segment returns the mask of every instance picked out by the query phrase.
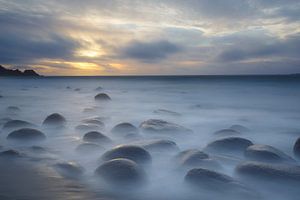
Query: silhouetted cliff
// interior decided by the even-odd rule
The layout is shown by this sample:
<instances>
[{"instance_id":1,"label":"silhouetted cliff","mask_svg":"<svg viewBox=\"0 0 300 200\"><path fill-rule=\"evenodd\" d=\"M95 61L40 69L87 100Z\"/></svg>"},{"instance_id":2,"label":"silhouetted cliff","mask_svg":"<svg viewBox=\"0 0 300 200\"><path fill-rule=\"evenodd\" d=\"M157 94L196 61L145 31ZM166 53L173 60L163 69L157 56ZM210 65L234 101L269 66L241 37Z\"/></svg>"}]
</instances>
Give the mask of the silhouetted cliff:
<instances>
[{"instance_id":1,"label":"silhouetted cliff","mask_svg":"<svg viewBox=\"0 0 300 200\"><path fill-rule=\"evenodd\" d=\"M0 65L0 76L41 76L33 70L24 70L23 72L17 69L15 70L7 69Z\"/></svg>"}]
</instances>

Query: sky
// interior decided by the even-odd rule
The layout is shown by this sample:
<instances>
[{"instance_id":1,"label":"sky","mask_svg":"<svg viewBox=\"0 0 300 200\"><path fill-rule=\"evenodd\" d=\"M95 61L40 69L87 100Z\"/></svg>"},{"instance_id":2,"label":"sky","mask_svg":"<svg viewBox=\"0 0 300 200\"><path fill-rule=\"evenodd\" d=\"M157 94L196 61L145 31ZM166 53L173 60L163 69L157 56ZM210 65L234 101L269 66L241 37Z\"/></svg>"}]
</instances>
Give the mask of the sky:
<instances>
[{"instance_id":1,"label":"sky","mask_svg":"<svg viewBox=\"0 0 300 200\"><path fill-rule=\"evenodd\" d=\"M9 68L32 69L44 75L94 76L99 75L186 75L229 74L279 74L300 73L300 0L83 0L0 0L0 64Z\"/></svg>"}]
</instances>

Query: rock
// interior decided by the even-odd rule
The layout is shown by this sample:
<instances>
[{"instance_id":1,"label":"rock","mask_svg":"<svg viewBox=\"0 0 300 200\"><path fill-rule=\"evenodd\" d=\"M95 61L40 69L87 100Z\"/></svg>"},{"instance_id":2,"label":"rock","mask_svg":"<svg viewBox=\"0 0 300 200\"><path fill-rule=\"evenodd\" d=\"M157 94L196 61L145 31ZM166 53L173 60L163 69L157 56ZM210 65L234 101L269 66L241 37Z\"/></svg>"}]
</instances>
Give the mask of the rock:
<instances>
[{"instance_id":1,"label":"rock","mask_svg":"<svg viewBox=\"0 0 300 200\"><path fill-rule=\"evenodd\" d=\"M168 134L175 134L188 133L192 133L192 131L191 130L177 124L173 123L158 119L150 119L145 121L140 124L140 128L141 128L143 132L149 133Z\"/></svg>"},{"instance_id":2,"label":"rock","mask_svg":"<svg viewBox=\"0 0 300 200\"><path fill-rule=\"evenodd\" d=\"M97 143L108 144L112 142L112 140L103 134L99 132L95 131L92 131L87 133L83 136L83 140L87 142L92 142Z\"/></svg>"},{"instance_id":3,"label":"rock","mask_svg":"<svg viewBox=\"0 0 300 200\"><path fill-rule=\"evenodd\" d=\"M21 128L23 129L16 130L10 133L9 134L7 137L8 140L25 141L38 141L45 140L46 138L45 134L38 130L29 128Z\"/></svg>"},{"instance_id":4,"label":"rock","mask_svg":"<svg viewBox=\"0 0 300 200\"><path fill-rule=\"evenodd\" d=\"M105 149L99 145L94 143L88 142L84 142L86 143L83 143L77 146L76 151L79 153L85 154L90 153L98 153L104 151Z\"/></svg>"},{"instance_id":5,"label":"rock","mask_svg":"<svg viewBox=\"0 0 300 200\"><path fill-rule=\"evenodd\" d=\"M81 121L85 124L91 124L96 125L102 128L106 127L105 126L105 124L101 121L97 119L86 119Z\"/></svg>"},{"instance_id":6,"label":"rock","mask_svg":"<svg viewBox=\"0 0 300 200\"><path fill-rule=\"evenodd\" d=\"M18 151L11 149L9 150L7 150L0 152L0 157L3 158L14 158L21 157L21 155Z\"/></svg>"},{"instance_id":7,"label":"rock","mask_svg":"<svg viewBox=\"0 0 300 200\"><path fill-rule=\"evenodd\" d=\"M56 113L54 113L50 115L46 117L46 118L43 122L43 124L44 126L57 128L64 127L66 123L66 119L60 114Z\"/></svg>"},{"instance_id":8,"label":"rock","mask_svg":"<svg viewBox=\"0 0 300 200\"><path fill-rule=\"evenodd\" d=\"M100 86L96 88L95 87L95 91L100 91L104 89Z\"/></svg>"},{"instance_id":9,"label":"rock","mask_svg":"<svg viewBox=\"0 0 300 200\"><path fill-rule=\"evenodd\" d=\"M96 131L101 129L103 128L99 126L94 124L81 124L79 125L78 125L74 128L78 131Z\"/></svg>"},{"instance_id":10,"label":"rock","mask_svg":"<svg viewBox=\"0 0 300 200\"><path fill-rule=\"evenodd\" d=\"M112 128L111 133L112 133L117 136L121 136L126 137L128 135L137 135L139 132L137 128L133 125L129 123L126 122L118 124Z\"/></svg>"},{"instance_id":11,"label":"rock","mask_svg":"<svg viewBox=\"0 0 300 200\"><path fill-rule=\"evenodd\" d=\"M159 140L154 140L147 142L144 144L142 144L142 147L151 152L161 152L159 153L166 152L175 152L179 151L179 148L176 143L170 140L169 140L157 139Z\"/></svg>"},{"instance_id":12,"label":"rock","mask_svg":"<svg viewBox=\"0 0 300 200\"><path fill-rule=\"evenodd\" d=\"M233 153L242 155L248 146L253 145L253 144L250 140L238 137L228 137L226 138L222 138L214 141L210 143L205 147L205 151L211 152L214 153L218 153L225 154L229 153L229 154Z\"/></svg>"},{"instance_id":13,"label":"rock","mask_svg":"<svg viewBox=\"0 0 300 200\"><path fill-rule=\"evenodd\" d=\"M211 158L210 157L210 156L202 151L200 151L196 149L189 149L191 150L187 150L183 151L176 155L174 160L182 167L192 168L199 167L207 169L213 169L215 170L220 169L222 168L220 164L215 160Z\"/></svg>"},{"instance_id":14,"label":"rock","mask_svg":"<svg viewBox=\"0 0 300 200\"><path fill-rule=\"evenodd\" d=\"M154 111L153 112L153 113L158 114L166 115L175 116L181 116L181 114L176 112L164 109L158 109Z\"/></svg>"},{"instance_id":15,"label":"rock","mask_svg":"<svg viewBox=\"0 0 300 200\"><path fill-rule=\"evenodd\" d=\"M76 88L76 89L73 90L75 91L80 91L81 89L80 88Z\"/></svg>"},{"instance_id":16,"label":"rock","mask_svg":"<svg viewBox=\"0 0 300 200\"><path fill-rule=\"evenodd\" d=\"M109 101L112 99L106 94L104 93L101 93L97 94L94 98L96 99L94 100L101 101Z\"/></svg>"},{"instance_id":17,"label":"rock","mask_svg":"<svg viewBox=\"0 0 300 200\"><path fill-rule=\"evenodd\" d=\"M10 113L16 114L17 113L21 112L21 109L19 107L15 106L8 106L6 109L7 112Z\"/></svg>"},{"instance_id":18,"label":"rock","mask_svg":"<svg viewBox=\"0 0 300 200\"><path fill-rule=\"evenodd\" d=\"M84 172L84 168L78 164L74 162L62 162L54 165L54 167L58 173L65 177L72 178L78 178L82 176Z\"/></svg>"},{"instance_id":19,"label":"rock","mask_svg":"<svg viewBox=\"0 0 300 200\"><path fill-rule=\"evenodd\" d=\"M106 161L118 158L124 158L132 160L137 163L140 164L146 164L150 163L152 159L150 154L146 150L141 147L133 145L119 145L108 151L103 154L101 158L102 158L102 160Z\"/></svg>"},{"instance_id":20,"label":"rock","mask_svg":"<svg viewBox=\"0 0 300 200\"><path fill-rule=\"evenodd\" d=\"M270 181L274 182L274 181L278 184L279 184L283 182L288 182L292 181L297 183L300 184L300 168L299 166L289 165L279 164L281 165L275 164L264 163L260 162L248 161L240 164L236 167L235 172L240 178L245 178L258 181Z\"/></svg>"},{"instance_id":21,"label":"rock","mask_svg":"<svg viewBox=\"0 0 300 200\"><path fill-rule=\"evenodd\" d=\"M293 148L294 154L299 160L300 158L300 138L298 138L295 143Z\"/></svg>"},{"instance_id":22,"label":"rock","mask_svg":"<svg viewBox=\"0 0 300 200\"><path fill-rule=\"evenodd\" d=\"M241 135L241 134L240 132L233 129L222 129L220 130L215 132L214 135L225 137L223 136L234 136Z\"/></svg>"},{"instance_id":23,"label":"rock","mask_svg":"<svg viewBox=\"0 0 300 200\"><path fill-rule=\"evenodd\" d=\"M3 129L12 129L27 128L31 128L35 127L35 125L26 121L20 120L11 120L7 122L3 125Z\"/></svg>"},{"instance_id":24,"label":"rock","mask_svg":"<svg viewBox=\"0 0 300 200\"><path fill-rule=\"evenodd\" d=\"M292 158L281 151L271 146L267 145L266 145L255 144L248 147L245 152L245 157L252 160L266 162L284 162L295 163L295 162Z\"/></svg>"},{"instance_id":25,"label":"rock","mask_svg":"<svg viewBox=\"0 0 300 200\"><path fill-rule=\"evenodd\" d=\"M229 127L231 128L228 129L232 129L236 131L241 132L241 133L250 131L251 130L246 127L241 125L236 124Z\"/></svg>"},{"instance_id":26,"label":"rock","mask_svg":"<svg viewBox=\"0 0 300 200\"><path fill-rule=\"evenodd\" d=\"M95 174L103 179L109 184L113 186L122 187L120 188L129 187L139 187L145 184L146 180L146 176L145 173L141 167L133 161L132 160L121 158L117 158L119 159L115 159L105 162L101 165L95 170Z\"/></svg>"}]
</instances>

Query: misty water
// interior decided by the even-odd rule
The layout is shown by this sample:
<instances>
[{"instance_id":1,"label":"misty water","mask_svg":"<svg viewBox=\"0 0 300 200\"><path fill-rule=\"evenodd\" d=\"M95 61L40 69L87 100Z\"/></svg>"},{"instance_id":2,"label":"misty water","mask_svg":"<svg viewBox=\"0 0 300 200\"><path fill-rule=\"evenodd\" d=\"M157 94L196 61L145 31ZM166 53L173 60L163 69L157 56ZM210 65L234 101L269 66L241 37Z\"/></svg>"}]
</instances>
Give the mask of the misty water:
<instances>
[{"instance_id":1,"label":"misty water","mask_svg":"<svg viewBox=\"0 0 300 200\"><path fill-rule=\"evenodd\" d=\"M0 152L12 149L19 152L21 156L0 156L0 199L141 199L231 199L299 199L299 179L282 183L276 179L260 181L244 179L236 174L236 166L250 159L241 154L227 154L223 152L206 152L206 145L213 141L229 136L225 135L219 136L215 132L236 125L242 125L246 130L238 130L238 137L249 139L252 143L272 146L289 156L294 161L290 163L274 163L259 161L273 166L282 165L286 167L292 166L296 171L294 176L299 176L299 162L293 152L294 143L300 135L300 79L296 76L224 76L162 77L53 77L29 78L0 78L0 127L10 120L24 120L37 126L33 127L43 132L47 137L45 141L19 142L7 140L7 135L18 128L2 129L0 135ZM140 146L150 141L160 139L174 141L179 149L147 150L152 158L152 162L140 167L144 170L146 178L145 183L132 187L112 186L94 173L103 162L100 157L107 151L118 145L128 144ZM246 190L241 195L240 186L230 192L217 189L214 185L207 187L192 185L184 179L188 171L199 166L181 167L174 157L180 152L189 149L203 150L217 163L219 167L203 167L231 177ZM176 134L156 134L146 133L141 130L136 136L120 137L111 133L111 129L119 123L128 122L137 127L143 122L150 119L158 119L177 124L191 130L189 133ZM83 143L82 136L90 130L99 131L111 139L113 143L101 144L101 149L91 152L79 152L75 149ZM42 126L44 119L52 113L60 113L67 121L64 128L53 129ZM78 176L63 170L57 170L55 164L64 162L74 162L81 166L82 174ZM93 118L102 121L106 127L91 126L89 130L76 128L84 120ZM99 93L107 93L112 101L96 101L94 97Z\"/></svg>"}]
</instances>

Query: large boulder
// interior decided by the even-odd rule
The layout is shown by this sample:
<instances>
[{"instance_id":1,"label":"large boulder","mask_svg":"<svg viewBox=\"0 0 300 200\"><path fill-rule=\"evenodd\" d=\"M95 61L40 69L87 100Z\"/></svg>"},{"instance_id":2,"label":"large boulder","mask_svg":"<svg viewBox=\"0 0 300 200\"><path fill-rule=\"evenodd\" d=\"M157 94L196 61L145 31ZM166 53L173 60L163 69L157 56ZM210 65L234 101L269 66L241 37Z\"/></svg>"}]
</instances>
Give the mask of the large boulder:
<instances>
[{"instance_id":1,"label":"large boulder","mask_svg":"<svg viewBox=\"0 0 300 200\"><path fill-rule=\"evenodd\" d=\"M296 141L293 148L294 153L297 158L300 159L300 136Z\"/></svg>"},{"instance_id":2,"label":"large boulder","mask_svg":"<svg viewBox=\"0 0 300 200\"><path fill-rule=\"evenodd\" d=\"M16 130L10 133L9 134L7 137L8 140L23 141L41 141L46 139L46 138L45 134L38 130L29 128L24 128L22 129Z\"/></svg>"},{"instance_id":3,"label":"large boulder","mask_svg":"<svg viewBox=\"0 0 300 200\"><path fill-rule=\"evenodd\" d=\"M192 133L192 131L191 130L180 125L162 120L158 119L150 119L141 123L140 126L141 130L146 133L150 133L165 134L175 134L188 133Z\"/></svg>"},{"instance_id":4,"label":"large boulder","mask_svg":"<svg viewBox=\"0 0 300 200\"><path fill-rule=\"evenodd\" d=\"M192 168L201 167L201 168L217 170L222 168L220 164L215 160L211 158L208 154L196 149L191 149L180 152L176 155L174 161L181 167L188 168L188 169Z\"/></svg>"},{"instance_id":5,"label":"large boulder","mask_svg":"<svg viewBox=\"0 0 300 200\"><path fill-rule=\"evenodd\" d=\"M238 137L228 137L226 138L222 138L214 141L210 143L205 147L205 151L211 152L213 153L228 154L232 154L242 155L248 146L249 146L254 144L249 140L244 138Z\"/></svg>"},{"instance_id":6,"label":"large boulder","mask_svg":"<svg viewBox=\"0 0 300 200\"><path fill-rule=\"evenodd\" d=\"M60 162L55 164L54 167L59 174L65 177L70 178L78 178L82 176L84 172L84 168L78 164L74 162Z\"/></svg>"},{"instance_id":7,"label":"large boulder","mask_svg":"<svg viewBox=\"0 0 300 200\"><path fill-rule=\"evenodd\" d=\"M98 94L93 98L97 101L109 101L112 99L105 93L100 93Z\"/></svg>"},{"instance_id":8,"label":"large boulder","mask_svg":"<svg viewBox=\"0 0 300 200\"><path fill-rule=\"evenodd\" d=\"M222 129L220 130L215 132L214 135L219 136L225 137L226 136L237 136L242 134L240 132L233 129Z\"/></svg>"},{"instance_id":9,"label":"large boulder","mask_svg":"<svg viewBox=\"0 0 300 200\"><path fill-rule=\"evenodd\" d=\"M96 131L91 131L87 133L83 136L83 140L87 142L91 142L104 144L108 144L112 142L112 140L100 132Z\"/></svg>"},{"instance_id":10,"label":"large boulder","mask_svg":"<svg viewBox=\"0 0 300 200\"><path fill-rule=\"evenodd\" d=\"M21 120L11 120L7 121L3 126L3 129L12 129L27 128L31 128L35 127L35 125L29 122Z\"/></svg>"},{"instance_id":11,"label":"large boulder","mask_svg":"<svg viewBox=\"0 0 300 200\"><path fill-rule=\"evenodd\" d=\"M95 170L95 174L105 180L109 185L116 186L121 188L134 187L139 187L144 184L146 180L146 176L144 171L143 170L138 164L131 160L122 158L117 158L119 159L108 160L110 161L105 162L101 165Z\"/></svg>"},{"instance_id":12,"label":"large boulder","mask_svg":"<svg viewBox=\"0 0 300 200\"><path fill-rule=\"evenodd\" d=\"M118 124L112 128L111 133L117 136L127 137L129 135L136 135L140 132L139 131L135 126L130 123L125 122L123 123Z\"/></svg>"},{"instance_id":13,"label":"large boulder","mask_svg":"<svg viewBox=\"0 0 300 200\"><path fill-rule=\"evenodd\" d=\"M57 128L64 127L65 123L66 125L66 120L61 114L57 113L54 113L50 115L46 117L47 118L43 121L43 125L49 127L53 127Z\"/></svg>"},{"instance_id":14,"label":"large boulder","mask_svg":"<svg viewBox=\"0 0 300 200\"><path fill-rule=\"evenodd\" d=\"M273 147L268 145L255 144L250 146L245 150L245 157L252 160L266 162L284 162L295 163L295 162L291 157L287 155L283 152Z\"/></svg>"},{"instance_id":15,"label":"large boulder","mask_svg":"<svg viewBox=\"0 0 300 200\"><path fill-rule=\"evenodd\" d=\"M119 145L108 151L103 154L101 158L102 158L102 160L106 161L118 158L124 158L132 160L139 164L146 164L150 163L152 159L150 154L143 148L138 146L132 145Z\"/></svg>"},{"instance_id":16,"label":"large boulder","mask_svg":"<svg viewBox=\"0 0 300 200\"><path fill-rule=\"evenodd\" d=\"M251 161L247 161L240 164L236 167L235 172L240 178L245 178L258 181L274 181L278 183L282 182L288 182L292 181L297 183L300 184L300 166L281 164L272 164L260 162Z\"/></svg>"},{"instance_id":17,"label":"large boulder","mask_svg":"<svg viewBox=\"0 0 300 200\"><path fill-rule=\"evenodd\" d=\"M179 148L176 143L170 140L162 139L155 139L157 140L152 140L147 142L143 142L145 143L141 145L142 147L151 152L156 152L160 153L165 152L175 152L179 151Z\"/></svg>"}]
</instances>

